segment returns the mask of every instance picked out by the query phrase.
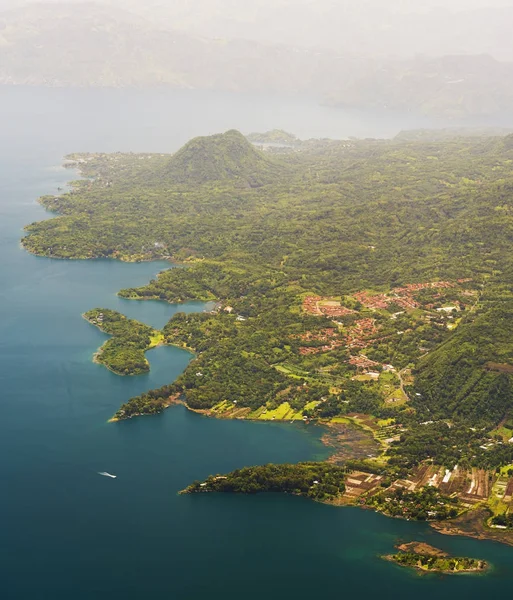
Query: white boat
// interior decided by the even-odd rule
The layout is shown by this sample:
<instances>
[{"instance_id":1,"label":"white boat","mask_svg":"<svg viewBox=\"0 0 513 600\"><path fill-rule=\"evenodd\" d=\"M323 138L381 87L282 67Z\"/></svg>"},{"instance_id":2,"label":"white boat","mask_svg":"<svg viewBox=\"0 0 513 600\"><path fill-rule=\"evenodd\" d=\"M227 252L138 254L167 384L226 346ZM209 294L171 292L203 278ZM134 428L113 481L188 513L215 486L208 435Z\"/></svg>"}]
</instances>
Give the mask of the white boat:
<instances>
[{"instance_id":1,"label":"white boat","mask_svg":"<svg viewBox=\"0 0 513 600\"><path fill-rule=\"evenodd\" d=\"M103 476L112 478L116 478L118 476L109 473L107 472L98 472L98 474Z\"/></svg>"}]
</instances>

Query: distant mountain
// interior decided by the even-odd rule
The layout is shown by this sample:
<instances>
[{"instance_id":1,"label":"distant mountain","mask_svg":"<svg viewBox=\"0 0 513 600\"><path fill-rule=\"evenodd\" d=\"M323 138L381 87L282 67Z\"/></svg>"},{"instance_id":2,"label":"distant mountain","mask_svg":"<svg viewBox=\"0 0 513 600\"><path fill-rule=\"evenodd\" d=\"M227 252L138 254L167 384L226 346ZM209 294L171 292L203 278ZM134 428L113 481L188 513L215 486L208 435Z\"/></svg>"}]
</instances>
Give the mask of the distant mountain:
<instances>
[{"instance_id":1,"label":"distant mountain","mask_svg":"<svg viewBox=\"0 0 513 600\"><path fill-rule=\"evenodd\" d=\"M0 13L0 84L62 86L166 86L240 92L303 94L336 106L389 109L440 116L461 117L513 112L513 66L484 55L400 60L363 58L357 55L358 46L346 53L295 46L272 45L246 40L207 39L193 34L164 29L124 10L88 3L60 4L41 3Z\"/></svg>"},{"instance_id":2,"label":"distant mountain","mask_svg":"<svg viewBox=\"0 0 513 600\"><path fill-rule=\"evenodd\" d=\"M223 134L217 134L212 136L195 138L189 142L171 158L166 169L166 175L172 182L198 184L210 182L227 180L234 181L245 187L258 187L276 178L286 168L258 151L239 131L231 130Z\"/></svg>"},{"instance_id":3,"label":"distant mountain","mask_svg":"<svg viewBox=\"0 0 513 600\"><path fill-rule=\"evenodd\" d=\"M425 129L405 130L396 135L394 139L401 142L412 141L438 142L455 138L492 137L504 137L505 141L510 139L513 132L512 128L498 127L453 127L455 128L431 129Z\"/></svg>"},{"instance_id":4,"label":"distant mountain","mask_svg":"<svg viewBox=\"0 0 513 600\"><path fill-rule=\"evenodd\" d=\"M164 84L182 88L220 89L234 91L301 91L321 88L324 69L319 67L319 57L311 51L300 51L282 46L270 46L242 40L212 40L193 35L158 28L143 19L128 12L91 3L63 4L40 4L0 13L0 84L17 84L63 86L143 86Z\"/></svg>"},{"instance_id":5,"label":"distant mountain","mask_svg":"<svg viewBox=\"0 0 513 600\"><path fill-rule=\"evenodd\" d=\"M104 0L111 4L140 14L159 26L181 30L189 33L227 38L243 38L265 43L279 43L305 48L325 48L341 53L357 53L364 56L378 58L411 58L416 55L439 56L450 54L489 54L500 60L513 60L513 46L510 41L513 24L513 3L509 0L395 0L391 2L379 0L265 0L240 1L236 0L139 0Z\"/></svg>"},{"instance_id":6,"label":"distant mountain","mask_svg":"<svg viewBox=\"0 0 513 600\"><path fill-rule=\"evenodd\" d=\"M335 105L387 109L406 111L428 115L444 115L457 118L472 115L490 115L510 112L513 105L513 64L499 62L489 56L447 56L435 59L419 58L408 61L392 61L375 63L373 67L343 81L338 81L339 88L329 96L329 103Z\"/></svg>"},{"instance_id":7,"label":"distant mountain","mask_svg":"<svg viewBox=\"0 0 513 600\"><path fill-rule=\"evenodd\" d=\"M183 86L187 81L180 67L180 58L193 52L197 54L201 51L201 42L180 34L160 33L141 19L126 12L103 8L92 4L79 4L72 6L56 4L40 4L0 14L0 83L41 84L56 86L95 86L138 85L165 83Z\"/></svg>"}]
</instances>

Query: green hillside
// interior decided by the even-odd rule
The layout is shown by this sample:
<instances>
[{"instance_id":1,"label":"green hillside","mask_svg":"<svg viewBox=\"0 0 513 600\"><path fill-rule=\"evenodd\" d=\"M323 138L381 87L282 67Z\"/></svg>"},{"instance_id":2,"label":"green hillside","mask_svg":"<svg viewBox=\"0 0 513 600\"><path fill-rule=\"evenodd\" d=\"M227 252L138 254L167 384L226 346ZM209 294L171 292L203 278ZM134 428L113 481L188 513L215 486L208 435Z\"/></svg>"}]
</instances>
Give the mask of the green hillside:
<instances>
[{"instance_id":1,"label":"green hillside","mask_svg":"<svg viewBox=\"0 0 513 600\"><path fill-rule=\"evenodd\" d=\"M482 305L475 317L469 318L465 324L459 327L451 338L419 362L415 388L419 394L418 411L427 418L462 418L475 425L494 426L509 414L513 417L513 365L513 293L509 300L488 301L485 293Z\"/></svg>"},{"instance_id":2,"label":"green hillside","mask_svg":"<svg viewBox=\"0 0 513 600\"><path fill-rule=\"evenodd\" d=\"M235 130L231 130L225 133L206 137L199 137L190 141L170 159L166 167L166 174L169 178L170 182L191 185L203 184L209 182L230 180L244 187L257 187L274 180L284 171L283 167L260 152L239 132Z\"/></svg>"}]
</instances>

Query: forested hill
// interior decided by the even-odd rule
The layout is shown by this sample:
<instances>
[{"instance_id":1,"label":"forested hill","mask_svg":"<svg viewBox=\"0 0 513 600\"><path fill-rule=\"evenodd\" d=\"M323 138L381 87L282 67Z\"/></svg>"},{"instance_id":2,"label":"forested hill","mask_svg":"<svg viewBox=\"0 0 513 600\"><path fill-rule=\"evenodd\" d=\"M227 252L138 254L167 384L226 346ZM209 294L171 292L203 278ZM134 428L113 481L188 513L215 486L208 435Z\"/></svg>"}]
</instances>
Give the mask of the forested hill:
<instances>
[{"instance_id":1,"label":"forested hill","mask_svg":"<svg viewBox=\"0 0 513 600\"><path fill-rule=\"evenodd\" d=\"M241 133L234 129L223 134L214 135L209 137L198 137L189 142L171 158L166 166L166 172L170 183L178 183L192 185L201 184L209 182L230 180L245 187L256 187L276 180L284 170L285 166L259 152Z\"/></svg>"},{"instance_id":2,"label":"forested hill","mask_svg":"<svg viewBox=\"0 0 513 600\"><path fill-rule=\"evenodd\" d=\"M465 277L491 273L509 261L510 198L512 149L507 148L513 138L452 139L440 142L409 142L367 141L306 144L279 159L290 167L283 169L241 143L234 132L225 137L202 138L188 145L172 157L147 155L73 156L85 174L96 179L78 182L71 193L58 197L44 197L43 204L48 208L62 213L65 217L30 225L23 243L31 252L65 258L115 257L128 260L190 255L217 258L235 256L286 271L293 278L301 277L305 288L332 294L375 285L397 285L426 278ZM264 188L240 187L237 176L230 180L229 173L255 179L274 177ZM197 147L202 156L208 151L219 153L199 162L192 151ZM235 145L243 149L238 158L230 154ZM181 182L190 171L193 178L185 188Z\"/></svg>"},{"instance_id":3,"label":"forested hill","mask_svg":"<svg viewBox=\"0 0 513 600\"><path fill-rule=\"evenodd\" d=\"M70 193L42 198L43 205L63 215L28 226L23 244L32 253L62 258L112 258L142 260L172 257L188 267L168 270L146 286L120 291L125 298L156 299L179 302L191 299L219 300L220 308L214 313L173 317L163 330L164 342L194 349L198 357L174 385L137 398L120 411L118 418L146 412L146 406L163 405L170 394L183 396L190 407L216 415L271 419L338 419L345 415L366 414L387 441L391 467L409 469L428 458L439 463L496 466L513 459L513 424L511 316L513 312L513 137L445 137L440 140L299 141L285 154L259 153L237 131L226 134L193 140L175 155L73 155L70 160L89 178L75 183Z\"/></svg>"}]
</instances>

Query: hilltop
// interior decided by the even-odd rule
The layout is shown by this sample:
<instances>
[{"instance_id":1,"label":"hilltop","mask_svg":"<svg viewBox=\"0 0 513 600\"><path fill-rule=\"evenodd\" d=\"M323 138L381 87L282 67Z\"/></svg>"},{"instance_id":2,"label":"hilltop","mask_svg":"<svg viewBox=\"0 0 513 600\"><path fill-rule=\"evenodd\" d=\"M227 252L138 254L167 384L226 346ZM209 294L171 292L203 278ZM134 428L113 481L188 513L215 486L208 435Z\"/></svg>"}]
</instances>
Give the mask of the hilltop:
<instances>
[{"instance_id":1,"label":"hilltop","mask_svg":"<svg viewBox=\"0 0 513 600\"><path fill-rule=\"evenodd\" d=\"M235 130L231 130L223 134L195 138L189 142L170 159L166 167L166 173L172 183L189 184L201 184L209 182L230 180L240 185L252 187L258 187L275 179L285 170L285 166L280 164L266 156L255 148L241 133Z\"/></svg>"}]
</instances>

